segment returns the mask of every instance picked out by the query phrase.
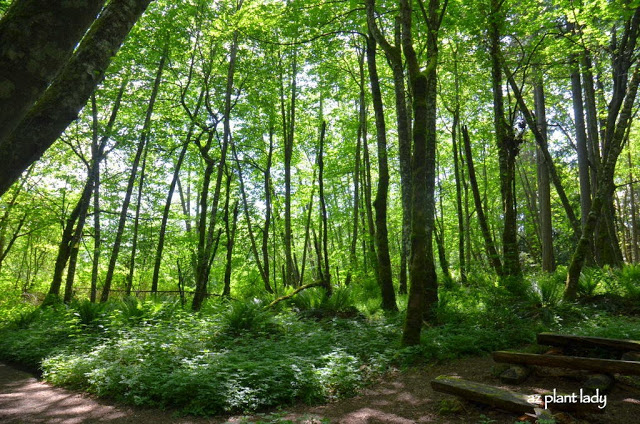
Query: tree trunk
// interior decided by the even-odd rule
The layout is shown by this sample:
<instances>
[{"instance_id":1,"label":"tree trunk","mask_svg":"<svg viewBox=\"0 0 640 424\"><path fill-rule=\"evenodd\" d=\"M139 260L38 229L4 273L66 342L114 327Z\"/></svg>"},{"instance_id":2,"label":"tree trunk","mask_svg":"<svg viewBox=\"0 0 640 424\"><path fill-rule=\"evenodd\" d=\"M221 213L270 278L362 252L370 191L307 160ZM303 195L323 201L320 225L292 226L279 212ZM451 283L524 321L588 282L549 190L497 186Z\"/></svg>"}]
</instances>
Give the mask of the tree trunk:
<instances>
[{"instance_id":1,"label":"tree trunk","mask_svg":"<svg viewBox=\"0 0 640 424\"><path fill-rule=\"evenodd\" d=\"M106 302L109 296L118 256L124 230L126 223L128 210L137 173L137 170L141 156L145 150L150 133L152 116L164 69L167 57L163 54L160 60L149 102L146 112L145 119L137 149L132 165L132 167L124 197L116 235L112 249L111 255L100 300L102 302Z\"/></svg>"},{"instance_id":2,"label":"tree trunk","mask_svg":"<svg viewBox=\"0 0 640 424\"><path fill-rule=\"evenodd\" d=\"M270 125L269 130L269 149L267 159L267 164L264 173L265 204L265 219L262 234L262 252L264 273L266 277L265 284L265 290L270 293L274 292L269 281L269 272L270 266L268 246L269 240L269 231L271 223L272 206L271 193L271 171L274 145L273 141L274 133L274 129L273 125Z\"/></svg>"},{"instance_id":3,"label":"tree trunk","mask_svg":"<svg viewBox=\"0 0 640 424\"><path fill-rule=\"evenodd\" d=\"M396 18L394 28L395 45L391 45L384 37L377 26L374 14L375 0L366 0L366 6L369 37L373 37L383 50L392 70L394 87L398 138L398 148L400 167L401 192L403 216L402 225L402 244L400 270L399 293L407 294L407 262L410 253L411 215L411 171L411 122L407 106L407 99L404 78L404 70L401 47L402 41L400 16Z\"/></svg>"},{"instance_id":4,"label":"tree trunk","mask_svg":"<svg viewBox=\"0 0 640 424\"><path fill-rule=\"evenodd\" d=\"M362 176L365 212L368 233L368 237L365 237L366 241L367 254L371 267L376 275L376 281L378 269L377 262L377 257L375 249L375 234L376 230L373 216L374 216L372 208L372 191L371 168L368 143L366 134L364 134L362 138L363 157L364 167Z\"/></svg>"},{"instance_id":5,"label":"tree trunk","mask_svg":"<svg viewBox=\"0 0 640 424\"><path fill-rule=\"evenodd\" d=\"M240 186L244 212L251 245L252 252L256 261L259 271L262 280L265 288L269 293L273 292L269 284L269 277L268 272L262 265L258 251L252 226L249 211L249 207L247 199L245 186L242 171L235 147L235 144L232 144L232 151L236 164L240 182ZM229 208L227 204L225 208ZM227 234L229 231L227 227ZM228 222L226 226L228 227ZM235 228L234 233L235 235Z\"/></svg>"},{"instance_id":6,"label":"tree trunk","mask_svg":"<svg viewBox=\"0 0 640 424\"><path fill-rule=\"evenodd\" d=\"M149 4L151 0L111 0L84 37L71 58L50 85L35 107L30 110L9 136L0 141L0 157L12 158L9 164L0 168L0 197L9 187L29 165L41 157L72 121L76 119L78 112L85 104L96 87L103 78L108 65L116 54L131 28ZM70 47L75 48L77 39ZM46 32L49 38L52 33ZM68 16L60 16L66 20Z\"/></svg>"},{"instance_id":7,"label":"tree trunk","mask_svg":"<svg viewBox=\"0 0 640 424\"><path fill-rule=\"evenodd\" d=\"M183 145L178 157L174 170L173 176L170 184L166 199L162 217L157 250L154 265L151 288L151 293L157 293L158 287L160 269L166 234L166 229L173 196L179 176L179 174L186 152L191 141L191 137L193 130L193 126L192 124L187 134L187 138Z\"/></svg>"},{"instance_id":8,"label":"tree trunk","mask_svg":"<svg viewBox=\"0 0 640 424\"><path fill-rule=\"evenodd\" d=\"M512 128L508 124L505 118L504 103L502 87L502 72L500 60L500 28L505 19L504 14L500 9L503 3L498 0L491 0L491 14L489 18L489 36L494 116L494 125L498 150L500 174L500 183L502 202L503 230L502 236L503 250L503 276L521 276L521 270L519 259L517 236L517 227L516 202L514 189L515 175L515 162L519 149L520 140L516 138Z\"/></svg>"},{"instance_id":9,"label":"tree trunk","mask_svg":"<svg viewBox=\"0 0 640 424\"><path fill-rule=\"evenodd\" d=\"M374 205L376 213L375 221L376 231L375 235L378 271L377 275L382 297L382 309L386 311L397 311L395 295L392 279L391 263L389 249L387 222L387 203L389 184L389 173L387 155L386 126L384 119L384 113L376 62L376 44L372 37L367 37L367 60L372 96L372 101L375 115L378 161L378 188Z\"/></svg>"},{"instance_id":10,"label":"tree trunk","mask_svg":"<svg viewBox=\"0 0 640 424\"><path fill-rule=\"evenodd\" d=\"M224 286L222 296L225 297L230 297L231 278L232 266L232 256L237 228L238 206L237 201L233 207L232 217L229 216L229 192L227 192L227 198L225 208L225 228L227 240L226 247L226 259L224 279ZM232 219L232 224L230 229L229 219ZM229 183L226 188L229 189Z\"/></svg>"},{"instance_id":11,"label":"tree trunk","mask_svg":"<svg viewBox=\"0 0 640 424\"><path fill-rule=\"evenodd\" d=\"M34 0L30 1L14 1L0 22L0 81L2 81L2 96L0 96L0 144L21 121L30 109L36 104L51 82L68 61L76 47L89 27L93 23L104 4L105 0L92 0L80 2L65 2L45 0Z\"/></svg>"},{"instance_id":12,"label":"tree trunk","mask_svg":"<svg viewBox=\"0 0 640 424\"><path fill-rule=\"evenodd\" d=\"M361 139L363 132L364 116L366 112L365 102L364 79L364 53L359 53L359 67L360 73L359 86L360 88L358 105L358 124L356 142L354 171L353 176L353 206L352 233L349 254L349 266L345 282L345 286L350 286L353 271L357 268L357 256L356 252L358 235L358 226L360 203L360 184L361 162Z\"/></svg>"},{"instance_id":13,"label":"tree trunk","mask_svg":"<svg viewBox=\"0 0 640 424\"><path fill-rule=\"evenodd\" d=\"M637 64L624 96L624 102L614 131L609 132L609 137L608 147L602 156L602 160L597 172L598 176L598 188L592 204L586 224L572 257L568 270L567 280L565 285L564 298L568 300L575 299L578 287L578 282L589 248L597 222L602 212L603 203L608 193L612 193L615 189L613 177L617 160L623 146L623 141L632 117L632 112L640 79L640 65Z\"/></svg>"},{"instance_id":14,"label":"tree trunk","mask_svg":"<svg viewBox=\"0 0 640 424\"><path fill-rule=\"evenodd\" d=\"M174 170L172 178L167 195L163 212L159 234L158 246L156 252L151 287L151 292L156 293L158 289L160 267L161 265L166 233L166 229L172 201L176 186L179 185L179 176L185 156L191 141L195 127L195 122L192 121L187 132L186 139L179 154ZM198 115L206 89L202 88L195 109L194 116ZM184 214L188 215L189 210L182 200L182 191L180 191ZM186 219L186 230L190 233L190 220Z\"/></svg>"},{"instance_id":15,"label":"tree trunk","mask_svg":"<svg viewBox=\"0 0 640 424\"><path fill-rule=\"evenodd\" d=\"M455 50L454 63L454 69L455 89L456 89L452 128L452 146L454 166L454 174L456 189L456 200L458 227L458 251L459 263L460 281L463 285L467 283L466 272L465 241L465 227L462 197L462 177L460 167L460 162L458 158L458 131L460 120L460 106L459 93L460 91L459 82L457 52Z\"/></svg>"},{"instance_id":16,"label":"tree trunk","mask_svg":"<svg viewBox=\"0 0 640 424\"><path fill-rule=\"evenodd\" d=\"M324 120L321 126L318 157L319 181L319 199L321 211L322 248L324 259L324 269L321 273L322 277L321 281L326 291L327 296L331 296L333 292L331 282L331 275L329 263L328 248L327 244L328 234L327 222L328 218L326 204L324 194L324 147L326 127L326 123ZM322 262L319 261L319 266L322 270Z\"/></svg>"},{"instance_id":17,"label":"tree trunk","mask_svg":"<svg viewBox=\"0 0 640 424\"><path fill-rule=\"evenodd\" d=\"M294 48L291 83L290 105L288 116L285 110L284 89L282 89L281 98L281 105L283 121L284 141L285 195L285 216L284 225L285 229L284 233L285 255L285 285L295 286L293 255L293 241L291 219L291 165L294 139L295 123L295 113L297 90L296 82L297 78L297 49Z\"/></svg>"},{"instance_id":18,"label":"tree trunk","mask_svg":"<svg viewBox=\"0 0 640 424\"><path fill-rule=\"evenodd\" d=\"M630 228L632 244L631 251L632 262L636 263L640 262L640 249L638 233L639 233L637 218L636 198L634 177L633 172L631 158L631 152L629 147L627 159L628 161L629 175L628 173L629 185L630 207L631 230Z\"/></svg>"},{"instance_id":19,"label":"tree trunk","mask_svg":"<svg viewBox=\"0 0 640 424\"><path fill-rule=\"evenodd\" d=\"M582 93L582 86L580 78L579 66L574 59L571 75L571 82L573 109L576 126L576 140L579 174L580 194L581 216L581 223L583 227L588 219L588 214L591 207L591 188L589 172L589 158L587 140L585 129L584 111Z\"/></svg>"},{"instance_id":20,"label":"tree trunk","mask_svg":"<svg viewBox=\"0 0 640 424\"><path fill-rule=\"evenodd\" d=\"M149 147L149 143L147 143L143 152L142 163L140 171L140 178L138 184L138 188L133 229L132 231L133 235L131 247L131 252L126 283L125 293L128 297L131 293L133 282L137 250L137 246L139 234L139 225L143 191L146 174L146 166Z\"/></svg>"},{"instance_id":21,"label":"tree trunk","mask_svg":"<svg viewBox=\"0 0 640 424\"><path fill-rule=\"evenodd\" d=\"M484 210L476 178L470 141L467 127L463 125L462 130L464 143L465 157L467 164L469 182L471 186L479 225L484 239L489 261L492 267L499 276L503 276L502 264L491 235L484 212Z\"/></svg>"},{"instance_id":22,"label":"tree trunk","mask_svg":"<svg viewBox=\"0 0 640 424\"><path fill-rule=\"evenodd\" d=\"M433 258L432 237L434 222L434 212L436 129L436 110L437 88L438 34L439 27L444 9L440 13L439 0L429 0L427 12L423 11L428 29L426 54L427 62L425 71L421 73L412 39L411 5L408 0L401 0L400 9L402 28L402 44L412 88L414 120L413 133L412 180L411 240L410 287L406 318L402 340L403 345L407 346L419 344L423 318L434 320L437 301L437 280Z\"/></svg>"},{"instance_id":23,"label":"tree trunk","mask_svg":"<svg viewBox=\"0 0 640 424\"><path fill-rule=\"evenodd\" d=\"M555 269L555 260L553 247L551 206L549 172L543 154L536 148L537 175L538 189L539 213L542 266L542 270L548 272L553 272ZM543 137L546 148L547 138L547 127L545 101L542 77L540 74L534 85L534 98L538 130Z\"/></svg>"},{"instance_id":24,"label":"tree trunk","mask_svg":"<svg viewBox=\"0 0 640 424\"><path fill-rule=\"evenodd\" d=\"M214 241L214 235L216 223L216 219L224 169L226 165L226 156L231 136L231 130L230 125L232 105L232 95L238 46L239 31L235 31L230 49L225 92L223 118L223 142L220 151L220 157L218 163L216 179L210 214L211 218L207 232L206 243L201 239L199 243L199 248L196 278L196 286L192 306L193 311L199 311L206 296L211 263L214 256L212 252ZM201 214L206 214L206 199L201 205ZM213 167L212 159L208 157L207 164L207 168ZM206 225L201 225L200 230L204 232ZM207 144L210 148L212 133ZM238 11L242 4L241 0L238 5ZM208 148L205 153L208 154ZM201 217L201 221L205 218Z\"/></svg>"}]
</instances>

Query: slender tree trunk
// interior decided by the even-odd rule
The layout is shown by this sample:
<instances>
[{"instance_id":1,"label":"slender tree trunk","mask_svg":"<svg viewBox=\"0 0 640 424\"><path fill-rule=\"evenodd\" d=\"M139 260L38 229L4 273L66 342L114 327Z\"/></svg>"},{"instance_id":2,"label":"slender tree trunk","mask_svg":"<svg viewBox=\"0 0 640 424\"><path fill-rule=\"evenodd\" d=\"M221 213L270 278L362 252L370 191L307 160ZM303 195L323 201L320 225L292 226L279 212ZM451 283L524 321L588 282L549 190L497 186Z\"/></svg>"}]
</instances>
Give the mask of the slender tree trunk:
<instances>
[{"instance_id":1,"label":"slender tree trunk","mask_svg":"<svg viewBox=\"0 0 640 424\"><path fill-rule=\"evenodd\" d=\"M402 244L400 270L399 293L407 294L407 262L410 254L411 214L411 195L412 191L411 184L411 121L407 105L407 97L405 89L405 80L401 48L402 40L401 20L399 16L395 19L394 32L394 45L390 44L384 37L377 26L374 13L375 0L366 0L366 5L369 36L374 38L384 51L393 73L398 139L398 149L400 166L401 192L403 216L402 227Z\"/></svg>"},{"instance_id":2,"label":"slender tree trunk","mask_svg":"<svg viewBox=\"0 0 640 424\"><path fill-rule=\"evenodd\" d=\"M321 273L322 277L322 284L326 291L327 296L331 296L333 291L331 283L331 275L329 261L327 241L328 233L327 222L328 218L324 192L324 148L326 127L326 123L324 120L321 126L319 146L318 161L319 177L318 175L319 187L319 199L321 211L322 248L324 259L324 269ZM322 270L322 263L319 259L319 266Z\"/></svg>"},{"instance_id":3,"label":"slender tree trunk","mask_svg":"<svg viewBox=\"0 0 640 424\"><path fill-rule=\"evenodd\" d=\"M97 296L97 291L99 268L102 241L101 239L100 208L100 168L98 163L96 170L96 176L93 197L93 221L94 226L93 230L94 234L94 241L92 263L91 281L90 288L90 302L95 304Z\"/></svg>"},{"instance_id":4,"label":"slender tree trunk","mask_svg":"<svg viewBox=\"0 0 640 424\"><path fill-rule=\"evenodd\" d=\"M193 124L188 131L187 138L182 147L179 154L167 195L163 212L159 234L158 245L155 258L154 265L151 288L151 293L157 293L158 287L160 269L164 247L167 226L173 195L179 178L179 174L186 152L191 141L191 137L193 130Z\"/></svg>"},{"instance_id":5,"label":"slender tree trunk","mask_svg":"<svg viewBox=\"0 0 640 424\"><path fill-rule=\"evenodd\" d=\"M71 255L74 243L75 227L78 220L87 211L83 208L88 208L90 201L93 185L93 180L89 177L85 183L80 199L67 219L63 232L61 241L58 247L58 252L54 268L54 273L51 285L50 284L49 295L59 296L64 271Z\"/></svg>"},{"instance_id":6,"label":"slender tree trunk","mask_svg":"<svg viewBox=\"0 0 640 424\"><path fill-rule=\"evenodd\" d=\"M579 277L582 270L599 216L602 212L603 203L608 194L614 191L615 187L613 178L618 157L622 149L625 136L632 117L632 112L640 80L640 65L636 65L633 75L624 94L624 101L617 122L609 132L607 147L602 157L602 162L598 169L598 187L584 230L572 257L568 272L564 295L564 299L571 300L576 297Z\"/></svg>"},{"instance_id":7,"label":"slender tree trunk","mask_svg":"<svg viewBox=\"0 0 640 424\"><path fill-rule=\"evenodd\" d=\"M271 223L272 206L271 189L271 172L273 153L273 145L274 129L273 125L270 125L269 130L269 149L267 157L267 164L264 173L265 203L265 219L262 234L262 249L264 273L266 277L265 286L265 290L270 293L274 292L269 281L269 272L270 266L268 246L269 240L269 231Z\"/></svg>"},{"instance_id":8,"label":"slender tree trunk","mask_svg":"<svg viewBox=\"0 0 640 424\"><path fill-rule=\"evenodd\" d=\"M453 116L452 133L452 149L454 165L454 175L456 187L456 201L458 225L458 252L459 262L460 282L465 285L467 281L466 272L465 241L465 227L463 207L460 162L458 158L458 131L460 120L460 105L459 94L460 90L459 83L458 67L457 50L454 53L454 68L455 90L455 103Z\"/></svg>"},{"instance_id":9,"label":"slender tree trunk","mask_svg":"<svg viewBox=\"0 0 640 424\"><path fill-rule=\"evenodd\" d=\"M580 191L581 219L582 227L586 223L591 205L591 188L589 172L589 158L584 116L583 100L582 95L582 86L580 78L579 66L574 59L571 75L571 80L572 96L574 117L576 125L576 141L578 162Z\"/></svg>"},{"instance_id":10,"label":"slender tree trunk","mask_svg":"<svg viewBox=\"0 0 640 424\"><path fill-rule=\"evenodd\" d=\"M436 175L438 175L437 179L438 195L441 221L438 221L437 216L435 216L434 229L434 237L436 241L440 265L443 275L443 284L447 287L451 287L453 281L451 277L449 263L446 252L445 241L444 222L443 224L444 215L443 198L445 194L442 187L441 180L439 177L440 173L439 168L439 160L437 157L436 164Z\"/></svg>"},{"instance_id":11,"label":"slender tree trunk","mask_svg":"<svg viewBox=\"0 0 640 424\"><path fill-rule=\"evenodd\" d=\"M285 141L284 152L285 184L285 219L284 223L285 229L284 235L285 253L285 285L295 285L293 257L293 241L291 219L291 165L294 139L297 86L297 49L294 49L292 69L291 89L290 98L290 107L288 115L285 112L284 95L281 100L283 120L285 132L284 143Z\"/></svg>"},{"instance_id":12,"label":"slender tree trunk","mask_svg":"<svg viewBox=\"0 0 640 424\"><path fill-rule=\"evenodd\" d=\"M364 78L364 53L359 53L359 63L360 77L359 81L360 89L359 100L357 104L358 108L358 124L356 142L354 171L353 176L353 208L352 231L349 254L349 266L347 276L345 282L345 286L349 286L352 278L352 273L357 267L357 254L356 254L358 230L358 217L360 206L360 184L361 162L361 140L363 133L363 124L364 120L363 116L366 112L365 103Z\"/></svg>"},{"instance_id":13,"label":"slender tree trunk","mask_svg":"<svg viewBox=\"0 0 640 424\"><path fill-rule=\"evenodd\" d=\"M545 139L538 129L535 119L533 115L526 105L520 89L513 76L503 63L504 70L520 110L524 116L528 126L533 133L537 144L545 160L548 169L550 173L550 177L567 215L567 217L572 227L576 239L580 239L581 229L581 225L575 214L566 194L552 158L544 141Z\"/></svg>"},{"instance_id":14,"label":"slender tree trunk","mask_svg":"<svg viewBox=\"0 0 640 424\"><path fill-rule=\"evenodd\" d=\"M226 258L224 280L224 286L222 296L225 297L230 297L231 278L232 266L232 257L237 226L238 208L238 204L236 201L233 206L233 211L230 215L229 203L231 195L231 182L233 174L229 173L227 176L225 204L224 208L225 212L224 220L225 222L226 248Z\"/></svg>"},{"instance_id":15,"label":"slender tree trunk","mask_svg":"<svg viewBox=\"0 0 640 424\"><path fill-rule=\"evenodd\" d=\"M176 186L180 184L179 176L181 168L193 135L195 128L195 122L192 121L187 132L186 139L181 149L175 166L173 175L167 195L163 212L159 234L158 246L156 252L151 287L151 292L156 293L158 289L159 276L163 253L166 234L166 230L173 196ZM205 92L204 87L200 93L195 109L194 116L198 116ZM182 194L182 190L179 189L184 215L188 217L189 209L185 203ZM186 218L185 222L187 232L190 232L190 219Z\"/></svg>"},{"instance_id":16,"label":"slender tree trunk","mask_svg":"<svg viewBox=\"0 0 640 424\"><path fill-rule=\"evenodd\" d=\"M384 113L376 62L376 44L372 37L367 37L367 60L372 96L372 101L375 115L378 161L378 188L374 205L376 213L375 223L376 227L375 239L376 245L378 270L377 274L382 296L382 308L387 311L396 311L397 307L392 279L391 263L389 249L387 222L387 203L389 184L389 173L387 155L386 126L384 119Z\"/></svg>"},{"instance_id":17,"label":"slender tree trunk","mask_svg":"<svg viewBox=\"0 0 640 424\"><path fill-rule=\"evenodd\" d=\"M368 142L365 133L362 138L363 158L364 166L362 178L365 204L364 205L368 233L366 239L367 254L371 267L376 275L376 280L378 271L377 260L377 255L375 249L375 236L376 230L373 215L374 217L372 206L372 192L371 169Z\"/></svg>"},{"instance_id":18,"label":"slender tree trunk","mask_svg":"<svg viewBox=\"0 0 640 424\"><path fill-rule=\"evenodd\" d=\"M109 296L118 256L126 222L128 210L132 194L140 159L145 149L150 132L151 126L151 120L165 65L167 57L164 53L160 60L146 113L145 119L137 149L132 166L119 219L118 227L112 250L108 268L100 300L102 302L106 302Z\"/></svg>"},{"instance_id":19,"label":"slender tree trunk","mask_svg":"<svg viewBox=\"0 0 640 424\"><path fill-rule=\"evenodd\" d=\"M305 237L304 242L302 262L302 267L299 282L301 286L304 282L304 277L306 265L307 249L310 244L310 230L312 222L313 203L316 184L315 186L316 172L314 168L314 170L311 185L312 189L307 209L307 219L305 227Z\"/></svg>"},{"instance_id":20,"label":"slender tree trunk","mask_svg":"<svg viewBox=\"0 0 640 424\"><path fill-rule=\"evenodd\" d=\"M462 131L465 153L465 158L467 163L469 183L471 187L476 208L476 212L482 235L484 239L489 261L495 271L499 276L503 275L502 264L494 243L493 238L489 229L485 214L476 178L471 149L471 145L468 132L467 127L463 125Z\"/></svg>"},{"instance_id":21,"label":"slender tree trunk","mask_svg":"<svg viewBox=\"0 0 640 424\"><path fill-rule=\"evenodd\" d=\"M551 203L549 173L543 154L536 148L537 175L538 191L540 233L542 264L543 271L552 272L555 270L555 259L553 247ZM546 148L547 138L547 127L545 101L542 77L540 74L534 85L534 98L538 130L543 137Z\"/></svg>"},{"instance_id":22,"label":"slender tree trunk","mask_svg":"<svg viewBox=\"0 0 640 424\"><path fill-rule=\"evenodd\" d=\"M149 143L147 143L143 152L142 163L140 171L140 178L138 184L137 198L133 223L131 251L130 259L128 269L128 273L126 279L126 286L125 291L126 297L130 295L132 290L135 267L139 232L140 215L141 211L143 189L146 175L146 166L149 147Z\"/></svg>"},{"instance_id":23,"label":"slender tree trunk","mask_svg":"<svg viewBox=\"0 0 640 424\"><path fill-rule=\"evenodd\" d=\"M235 146L235 144L232 144L232 151L236 164L240 182L240 187L245 217L247 224L247 228L251 244L251 248L259 270L259 272L265 288L269 293L273 292L269 284L269 277L267 272L261 262L254 235L249 212L249 205L247 199L246 192L242 170L238 158Z\"/></svg>"},{"instance_id":24,"label":"slender tree trunk","mask_svg":"<svg viewBox=\"0 0 640 424\"><path fill-rule=\"evenodd\" d=\"M230 125L232 105L232 95L238 46L239 32L235 30L230 50L225 92L223 122L223 141L221 146L215 185L210 213L211 217L203 250L198 255L198 262L196 278L196 287L192 304L192 310L199 311L206 296L210 270L210 266L214 256L212 250L214 243L214 237L219 200L227 152L231 136L231 130ZM201 213L206 215L206 201L201 209ZM238 9L242 6L242 2L239 2ZM208 163L208 167L214 164ZM204 232L204 227L200 229Z\"/></svg>"},{"instance_id":25,"label":"slender tree trunk","mask_svg":"<svg viewBox=\"0 0 640 424\"><path fill-rule=\"evenodd\" d=\"M125 78L122 82L113 107L111 114L100 143L94 143L92 146L92 156L95 162L95 171L93 197L93 208L94 240L91 277L90 296L90 301L95 304L97 295L98 276L102 242L101 238L100 207L100 162L104 157L104 153L107 143L110 138L119 110L124 92L129 81ZM92 128L94 136L94 142L97 138L98 132L98 115L97 104L95 94L91 96L92 111Z\"/></svg>"},{"instance_id":26,"label":"slender tree trunk","mask_svg":"<svg viewBox=\"0 0 640 424\"><path fill-rule=\"evenodd\" d=\"M632 165L630 148L628 148L627 155L629 172L628 176L629 184L630 208L631 230L631 238L632 242L631 253L632 262L636 263L640 262L640 249L638 233L639 233L638 224L636 201L635 185Z\"/></svg>"}]
</instances>

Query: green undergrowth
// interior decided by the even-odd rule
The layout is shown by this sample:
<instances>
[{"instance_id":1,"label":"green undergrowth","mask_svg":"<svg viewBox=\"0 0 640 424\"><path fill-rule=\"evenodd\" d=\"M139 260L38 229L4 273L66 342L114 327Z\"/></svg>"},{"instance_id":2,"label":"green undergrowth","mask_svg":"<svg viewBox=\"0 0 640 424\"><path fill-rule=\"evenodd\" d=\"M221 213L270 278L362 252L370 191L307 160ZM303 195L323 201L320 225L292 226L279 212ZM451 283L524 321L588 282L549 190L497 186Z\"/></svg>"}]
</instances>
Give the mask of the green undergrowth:
<instances>
[{"instance_id":1,"label":"green undergrowth","mask_svg":"<svg viewBox=\"0 0 640 424\"><path fill-rule=\"evenodd\" d=\"M405 312L385 313L379 308L379 301L361 286L336 289L333 297L327 298L322 289L309 289L271 309L264 306L273 299L236 301L210 300L199 313L193 313L182 307L178 299L158 298L145 301L129 298L98 304L82 301L67 305L56 303L40 308L17 298L3 304L2 316L10 318L0 325L0 358L41 370L46 381L126 403L176 409L184 413L207 415L223 413L257 411L298 402L317 403L351 395L392 368L459 358L533 343L537 332L548 331L609 337L640 339L640 319L628 313L635 302L636 270L587 272L581 299L575 302L562 302L563 269L554 274L530 275L523 281L504 284L482 274L470 277L467 285L454 284L441 290L435 323L425 326L419 347L401 348L399 344Z\"/></svg>"}]
</instances>

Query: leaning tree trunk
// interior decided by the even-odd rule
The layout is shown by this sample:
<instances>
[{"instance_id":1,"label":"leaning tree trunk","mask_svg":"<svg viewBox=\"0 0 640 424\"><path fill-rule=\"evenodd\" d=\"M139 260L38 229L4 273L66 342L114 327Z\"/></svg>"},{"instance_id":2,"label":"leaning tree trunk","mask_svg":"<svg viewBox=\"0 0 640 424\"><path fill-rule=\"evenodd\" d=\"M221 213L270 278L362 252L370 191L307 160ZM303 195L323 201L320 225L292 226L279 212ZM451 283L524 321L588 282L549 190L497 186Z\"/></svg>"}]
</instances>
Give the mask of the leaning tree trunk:
<instances>
[{"instance_id":1,"label":"leaning tree trunk","mask_svg":"<svg viewBox=\"0 0 640 424\"><path fill-rule=\"evenodd\" d=\"M64 67L57 75L35 107L30 110L13 130L9 136L0 140L0 157L12 159L8 166L0 167L0 197L28 166L37 160L58 138L68 125L76 119L79 111L86 103L98 84L102 81L107 68L134 24L142 14L151 0L111 0L76 48L76 39L70 47L75 48L74 54ZM47 33L47 37L53 37L52 33Z\"/></svg>"},{"instance_id":2,"label":"leaning tree trunk","mask_svg":"<svg viewBox=\"0 0 640 424\"><path fill-rule=\"evenodd\" d=\"M105 0L92 0L80 2L65 2L45 0L33 0L31 1L15 1L0 21L0 81L3 81L3 94L0 98L0 144L5 139L36 103L59 72L68 61L76 47L105 4Z\"/></svg>"}]
</instances>

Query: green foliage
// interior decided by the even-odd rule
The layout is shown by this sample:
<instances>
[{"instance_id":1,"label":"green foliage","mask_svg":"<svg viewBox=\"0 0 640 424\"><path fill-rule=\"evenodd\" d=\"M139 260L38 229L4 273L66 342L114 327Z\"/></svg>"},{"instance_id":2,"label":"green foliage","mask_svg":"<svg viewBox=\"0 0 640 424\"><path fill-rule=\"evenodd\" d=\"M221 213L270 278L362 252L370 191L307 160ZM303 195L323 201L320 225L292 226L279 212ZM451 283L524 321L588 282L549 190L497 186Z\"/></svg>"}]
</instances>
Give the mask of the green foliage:
<instances>
[{"instance_id":1,"label":"green foliage","mask_svg":"<svg viewBox=\"0 0 640 424\"><path fill-rule=\"evenodd\" d=\"M347 287L341 287L334 289L332 297L328 297L325 290L319 287L316 287L302 291L291 299L291 303L299 312L301 316L307 318L320 319L338 317L346 318L349 317L354 317L358 315L358 309L354 307L355 300L351 288ZM378 303L380 299L376 299Z\"/></svg>"},{"instance_id":2,"label":"green foliage","mask_svg":"<svg viewBox=\"0 0 640 424\"><path fill-rule=\"evenodd\" d=\"M263 302L256 300L247 300L243 301L232 301L230 307L223 311L221 315L221 331L230 335L235 336L248 332L258 333L263 332L277 332L278 326L273 316L269 311L265 310Z\"/></svg>"},{"instance_id":3,"label":"green foliage","mask_svg":"<svg viewBox=\"0 0 640 424\"><path fill-rule=\"evenodd\" d=\"M621 288L626 296L633 300L640 300L640 264L630 264L625 266L617 272L617 279Z\"/></svg>"},{"instance_id":4,"label":"green foliage","mask_svg":"<svg viewBox=\"0 0 640 424\"><path fill-rule=\"evenodd\" d=\"M605 270L598 268L585 268L580 275L578 287L578 295L584 297L592 297L600 286L604 285L609 278Z\"/></svg>"},{"instance_id":5,"label":"green foliage","mask_svg":"<svg viewBox=\"0 0 640 424\"><path fill-rule=\"evenodd\" d=\"M398 336L397 327L376 321L352 321L337 319L324 321L300 320L291 312L275 315L256 302L234 302L209 306L206 312L194 314L177 311L174 302L111 301L102 306L77 303L68 307L61 305L40 309L0 332L0 357L40 367L47 381L133 404L175 407L193 414L208 414L235 411L253 411L260 408L291 403L298 400L314 403L351 394L389 367Z\"/></svg>"}]
</instances>

